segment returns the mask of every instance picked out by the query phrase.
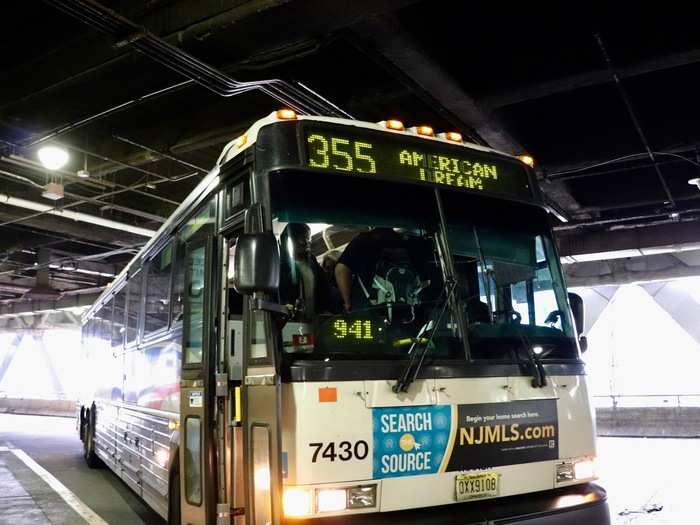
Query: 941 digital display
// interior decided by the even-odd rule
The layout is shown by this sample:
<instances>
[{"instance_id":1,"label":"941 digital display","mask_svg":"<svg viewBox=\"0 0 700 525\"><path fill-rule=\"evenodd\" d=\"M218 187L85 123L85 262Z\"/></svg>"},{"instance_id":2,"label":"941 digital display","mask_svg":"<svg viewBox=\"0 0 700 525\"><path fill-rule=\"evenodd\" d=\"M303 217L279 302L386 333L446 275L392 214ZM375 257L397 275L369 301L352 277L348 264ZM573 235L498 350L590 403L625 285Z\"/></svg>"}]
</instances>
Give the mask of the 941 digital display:
<instances>
[{"instance_id":1,"label":"941 digital display","mask_svg":"<svg viewBox=\"0 0 700 525\"><path fill-rule=\"evenodd\" d=\"M320 348L336 351L341 351L348 349L355 351L364 349L368 350L385 343L385 335L382 321L377 318L344 314L342 315L323 315L319 317L319 322L316 328L316 334Z\"/></svg>"},{"instance_id":2,"label":"941 digital display","mask_svg":"<svg viewBox=\"0 0 700 525\"><path fill-rule=\"evenodd\" d=\"M525 167L517 163L469 149L426 140L407 140L408 137L386 133L381 134L368 132L356 128L342 129L311 126L305 128L306 163L307 167L366 175L374 175L406 179L502 195L528 201L533 197Z\"/></svg>"}]
</instances>

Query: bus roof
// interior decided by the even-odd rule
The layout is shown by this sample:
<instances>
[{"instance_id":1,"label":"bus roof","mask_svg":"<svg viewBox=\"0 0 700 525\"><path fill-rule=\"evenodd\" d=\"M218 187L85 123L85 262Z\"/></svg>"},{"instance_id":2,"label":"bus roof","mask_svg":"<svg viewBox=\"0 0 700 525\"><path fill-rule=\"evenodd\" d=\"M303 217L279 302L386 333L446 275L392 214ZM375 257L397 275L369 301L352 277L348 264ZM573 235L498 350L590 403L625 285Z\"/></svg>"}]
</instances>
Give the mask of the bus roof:
<instances>
[{"instance_id":1,"label":"bus roof","mask_svg":"<svg viewBox=\"0 0 700 525\"><path fill-rule=\"evenodd\" d=\"M437 135L430 136L418 134L414 128L408 128L400 130L390 129L381 122L377 123L331 117L297 115L292 119L286 119L278 117L278 112L273 112L267 116L257 121L243 134L227 143L217 161L216 166L221 166L254 144L262 127L280 122L293 120L300 121L313 121L373 130L396 135L404 135L408 137L418 137L422 139L439 142L455 146L462 146L468 149L505 156L516 159L516 156L478 144L465 141L460 143Z\"/></svg>"}]
</instances>

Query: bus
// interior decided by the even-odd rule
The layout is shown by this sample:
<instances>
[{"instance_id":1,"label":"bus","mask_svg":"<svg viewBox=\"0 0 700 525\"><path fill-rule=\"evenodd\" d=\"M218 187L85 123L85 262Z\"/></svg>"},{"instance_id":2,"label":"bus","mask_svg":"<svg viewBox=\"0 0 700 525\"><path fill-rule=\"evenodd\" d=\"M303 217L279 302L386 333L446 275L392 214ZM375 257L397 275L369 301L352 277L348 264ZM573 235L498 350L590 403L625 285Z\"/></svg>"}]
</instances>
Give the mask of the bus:
<instances>
[{"instance_id":1,"label":"bus","mask_svg":"<svg viewBox=\"0 0 700 525\"><path fill-rule=\"evenodd\" d=\"M608 524L610 519L605 491L596 484L595 422L586 384L582 301L567 292L545 204L532 168L519 159L464 140L458 132L436 133L428 126L406 127L397 119L374 123L299 114L281 109L260 120L224 148L216 165L91 307L83 318L83 340L87 361L77 423L89 467L106 465L170 524L303 524Z\"/></svg>"}]
</instances>

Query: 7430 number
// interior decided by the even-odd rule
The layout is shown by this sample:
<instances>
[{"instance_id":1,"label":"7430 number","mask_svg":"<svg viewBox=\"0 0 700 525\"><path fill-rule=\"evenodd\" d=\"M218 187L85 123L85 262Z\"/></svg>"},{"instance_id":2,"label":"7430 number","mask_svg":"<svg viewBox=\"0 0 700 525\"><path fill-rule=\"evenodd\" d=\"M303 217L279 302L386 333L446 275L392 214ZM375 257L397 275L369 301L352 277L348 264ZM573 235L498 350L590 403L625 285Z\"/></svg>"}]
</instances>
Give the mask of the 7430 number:
<instances>
[{"instance_id":1,"label":"7430 number","mask_svg":"<svg viewBox=\"0 0 700 525\"><path fill-rule=\"evenodd\" d=\"M338 459L341 461L348 461L354 459L362 460L366 458L369 450L368 443L362 439L354 443L347 441L342 441L337 444L333 442L326 443L310 443L309 446L315 449L313 452L312 463L319 462L319 453L321 459L326 459L332 462Z\"/></svg>"}]
</instances>

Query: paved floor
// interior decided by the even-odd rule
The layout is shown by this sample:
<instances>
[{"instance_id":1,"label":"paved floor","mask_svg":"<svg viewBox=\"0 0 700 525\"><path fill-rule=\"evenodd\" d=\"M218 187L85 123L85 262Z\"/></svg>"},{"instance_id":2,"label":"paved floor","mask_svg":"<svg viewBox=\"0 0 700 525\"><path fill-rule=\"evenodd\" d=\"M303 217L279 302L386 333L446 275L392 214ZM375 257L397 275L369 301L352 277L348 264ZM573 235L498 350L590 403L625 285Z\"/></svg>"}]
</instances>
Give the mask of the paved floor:
<instances>
[{"instance_id":1,"label":"paved floor","mask_svg":"<svg viewBox=\"0 0 700 525\"><path fill-rule=\"evenodd\" d=\"M598 438L598 448L600 484L608 490L612 518L615 525L694 525L700 523L696 505L700 500L697 489L697 476L700 469L700 439L642 438Z\"/></svg>"},{"instance_id":2,"label":"paved floor","mask_svg":"<svg viewBox=\"0 0 700 525\"><path fill-rule=\"evenodd\" d=\"M0 446L21 449L41 468L45 469L96 514L102 520L111 525L163 525L163 520L142 502L108 469L94 470L87 468L82 457L82 444L76 434L74 419L68 418L12 415L0 414ZM0 450L0 525L27 525L31 524L84 525L89 522L82 518L43 480L12 452Z\"/></svg>"}]
</instances>

